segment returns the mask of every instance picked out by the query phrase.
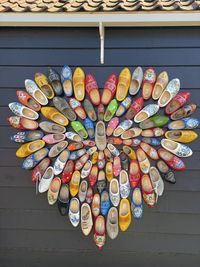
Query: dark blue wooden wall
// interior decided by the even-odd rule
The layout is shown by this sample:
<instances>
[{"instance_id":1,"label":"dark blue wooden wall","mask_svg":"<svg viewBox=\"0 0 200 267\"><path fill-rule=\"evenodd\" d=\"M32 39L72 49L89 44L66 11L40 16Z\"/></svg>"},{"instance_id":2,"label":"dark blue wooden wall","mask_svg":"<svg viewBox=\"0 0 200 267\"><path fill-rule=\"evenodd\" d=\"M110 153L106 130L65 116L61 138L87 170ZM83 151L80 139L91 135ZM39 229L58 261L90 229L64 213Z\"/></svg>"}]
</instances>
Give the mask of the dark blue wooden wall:
<instances>
[{"instance_id":1,"label":"dark blue wooden wall","mask_svg":"<svg viewBox=\"0 0 200 267\"><path fill-rule=\"evenodd\" d=\"M34 186L31 181L31 173L21 170L21 161L15 157L16 145L10 142L9 135L15 131L9 127L6 118L11 115L6 104L16 100L15 90L24 87L24 79L33 78L36 71L46 72L47 66L52 66L59 71L63 64L69 64L73 68L80 65L87 72L92 72L96 77L101 88L102 88L107 75L114 71L118 74L122 67L127 66L132 70L139 65L145 68L149 66L155 67L157 73L164 70L168 71L170 77L180 77L183 89L189 90L192 94L192 100L199 105L196 116L200 116L200 28L118 28L106 29L105 54L105 65L100 65L99 58L99 37L97 29L51 28L0 28L0 229L0 267L33 266L99 266L172 267L185 266L200 267L200 144L198 140L190 145L194 152L193 157L186 160L187 171L176 173L177 183L173 185L166 184L164 195L154 209L145 208L143 219L138 222L134 221L128 231L122 234L113 242L108 239L103 252L99 253L96 248L91 237L85 238L79 229L74 229L67 220L59 215L56 207L49 207L46 198L46 194L36 196Z\"/></svg>"}]
</instances>

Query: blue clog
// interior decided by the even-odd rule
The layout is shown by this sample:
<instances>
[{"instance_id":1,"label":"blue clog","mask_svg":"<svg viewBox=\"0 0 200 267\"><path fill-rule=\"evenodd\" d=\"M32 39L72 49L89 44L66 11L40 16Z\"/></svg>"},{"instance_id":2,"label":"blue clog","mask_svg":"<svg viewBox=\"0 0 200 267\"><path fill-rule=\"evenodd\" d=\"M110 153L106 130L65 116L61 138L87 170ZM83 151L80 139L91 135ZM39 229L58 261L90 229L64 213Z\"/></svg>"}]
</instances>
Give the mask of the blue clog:
<instances>
[{"instance_id":1,"label":"blue clog","mask_svg":"<svg viewBox=\"0 0 200 267\"><path fill-rule=\"evenodd\" d=\"M155 146L160 146L161 142L161 140L157 138L144 137L143 136L142 141L150 145Z\"/></svg>"},{"instance_id":2,"label":"blue clog","mask_svg":"<svg viewBox=\"0 0 200 267\"><path fill-rule=\"evenodd\" d=\"M41 131L38 130L34 131L24 131L18 132L12 135L11 135L10 139L15 142L18 143L23 143L32 141L40 139L44 136L44 133Z\"/></svg>"},{"instance_id":3,"label":"blue clog","mask_svg":"<svg viewBox=\"0 0 200 267\"><path fill-rule=\"evenodd\" d=\"M70 67L66 65L64 65L61 71L61 80L64 92L66 96L72 96L73 92L72 85L72 72Z\"/></svg>"},{"instance_id":4,"label":"blue clog","mask_svg":"<svg viewBox=\"0 0 200 267\"><path fill-rule=\"evenodd\" d=\"M43 148L41 149L29 156L23 161L22 168L28 170L32 169L34 167L43 159L48 155L49 151L49 149L45 148Z\"/></svg>"},{"instance_id":5,"label":"blue clog","mask_svg":"<svg viewBox=\"0 0 200 267\"><path fill-rule=\"evenodd\" d=\"M103 191L101 194L101 206L100 204L101 214L105 216L106 216L110 208L110 202L109 193L107 191Z\"/></svg>"},{"instance_id":6,"label":"blue clog","mask_svg":"<svg viewBox=\"0 0 200 267\"><path fill-rule=\"evenodd\" d=\"M197 128L199 126L200 120L195 118L189 117L188 118L184 118L179 120L173 121L168 124L168 129L173 130L191 129Z\"/></svg>"},{"instance_id":7,"label":"blue clog","mask_svg":"<svg viewBox=\"0 0 200 267\"><path fill-rule=\"evenodd\" d=\"M134 218L139 219L142 217L143 211L142 200L142 196L140 188L135 188L133 191L131 199L131 210Z\"/></svg>"},{"instance_id":8,"label":"blue clog","mask_svg":"<svg viewBox=\"0 0 200 267\"><path fill-rule=\"evenodd\" d=\"M95 133L94 128L94 123L88 118L87 117L84 121L84 125L87 131L90 138L94 138Z\"/></svg>"}]
</instances>

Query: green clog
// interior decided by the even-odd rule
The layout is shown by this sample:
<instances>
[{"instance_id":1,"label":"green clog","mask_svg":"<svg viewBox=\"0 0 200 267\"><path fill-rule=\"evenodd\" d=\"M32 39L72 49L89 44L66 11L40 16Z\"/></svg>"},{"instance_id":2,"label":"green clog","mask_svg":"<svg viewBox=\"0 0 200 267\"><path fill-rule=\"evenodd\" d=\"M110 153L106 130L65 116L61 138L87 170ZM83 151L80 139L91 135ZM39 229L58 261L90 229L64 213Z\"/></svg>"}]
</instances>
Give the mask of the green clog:
<instances>
[{"instance_id":1,"label":"green clog","mask_svg":"<svg viewBox=\"0 0 200 267\"><path fill-rule=\"evenodd\" d=\"M161 127L167 124L169 120L169 118L165 116L163 116L157 115L145 120L146 121L142 121L139 125L140 128L143 129L147 129L155 127Z\"/></svg>"},{"instance_id":2,"label":"green clog","mask_svg":"<svg viewBox=\"0 0 200 267\"><path fill-rule=\"evenodd\" d=\"M86 130L82 124L78 121L72 121L71 124L72 127L77 133L78 134L84 139L86 139L88 136L88 134Z\"/></svg>"},{"instance_id":3,"label":"green clog","mask_svg":"<svg viewBox=\"0 0 200 267\"><path fill-rule=\"evenodd\" d=\"M111 120L115 113L118 107L118 103L116 99L113 99L109 104L107 107L106 111L104 115L104 121L107 122Z\"/></svg>"}]
</instances>

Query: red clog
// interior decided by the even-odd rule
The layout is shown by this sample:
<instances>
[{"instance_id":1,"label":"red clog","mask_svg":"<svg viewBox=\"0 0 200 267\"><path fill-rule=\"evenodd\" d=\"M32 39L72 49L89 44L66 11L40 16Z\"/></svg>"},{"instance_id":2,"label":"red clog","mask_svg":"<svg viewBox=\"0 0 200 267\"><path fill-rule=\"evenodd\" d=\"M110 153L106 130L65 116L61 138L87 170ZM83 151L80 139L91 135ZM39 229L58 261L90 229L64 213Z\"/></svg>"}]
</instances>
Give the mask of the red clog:
<instances>
[{"instance_id":1,"label":"red clog","mask_svg":"<svg viewBox=\"0 0 200 267\"><path fill-rule=\"evenodd\" d=\"M133 119L138 112L142 109L144 105L144 101L142 97L140 97L136 99L131 105L125 115L125 118L128 119Z\"/></svg>"},{"instance_id":2,"label":"red clog","mask_svg":"<svg viewBox=\"0 0 200 267\"><path fill-rule=\"evenodd\" d=\"M77 115L77 116L83 120L86 118L86 114L84 109L83 108L81 104L82 103L77 100L78 99L73 98L69 98L69 103L71 107Z\"/></svg>"},{"instance_id":3,"label":"red clog","mask_svg":"<svg viewBox=\"0 0 200 267\"><path fill-rule=\"evenodd\" d=\"M106 238L106 230L105 219L102 215L98 215L95 220L94 227L94 241L97 247L101 250L105 244Z\"/></svg>"},{"instance_id":4,"label":"red clog","mask_svg":"<svg viewBox=\"0 0 200 267\"><path fill-rule=\"evenodd\" d=\"M26 92L21 90L17 90L16 93L20 102L24 105L37 112L38 111L41 109L41 105Z\"/></svg>"},{"instance_id":5,"label":"red clog","mask_svg":"<svg viewBox=\"0 0 200 267\"><path fill-rule=\"evenodd\" d=\"M177 94L167 105L165 109L165 113L167 114L171 114L178 110L180 108L189 101L190 97L191 97L191 93L187 92L181 92Z\"/></svg>"},{"instance_id":6,"label":"red clog","mask_svg":"<svg viewBox=\"0 0 200 267\"><path fill-rule=\"evenodd\" d=\"M148 174L144 174L141 179L141 183L142 195L144 200L147 204L150 207L154 207L156 203L156 198L152 184L150 178Z\"/></svg>"},{"instance_id":7,"label":"red clog","mask_svg":"<svg viewBox=\"0 0 200 267\"><path fill-rule=\"evenodd\" d=\"M67 148L68 148L69 151L73 151L78 150L82 148L83 148L83 143L81 142L72 142L74 143L70 143Z\"/></svg>"},{"instance_id":8,"label":"red clog","mask_svg":"<svg viewBox=\"0 0 200 267\"><path fill-rule=\"evenodd\" d=\"M43 175L50 164L50 160L49 158L45 158L33 169L32 174L32 180L33 182L40 181Z\"/></svg>"},{"instance_id":9,"label":"red clog","mask_svg":"<svg viewBox=\"0 0 200 267\"><path fill-rule=\"evenodd\" d=\"M85 81L85 85L86 91L91 101L94 105L99 105L100 103L100 98L98 86L97 82L95 78L92 74L87 74L86 77Z\"/></svg>"},{"instance_id":10,"label":"red clog","mask_svg":"<svg viewBox=\"0 0 200 267\"><path fill-rule=\"evenodd\" d=\"M159 158L157 151L157 150L148 144L144 142L142 142L141 141L140 146L145 153L153 160L158 160Z\"/></svg>"},{"instance_id":11,"label":"red clog","mask_svg":"<svg viewBox=\"0 0 200 267\"><path fill-rule=\"evenodd\" d=\"M107 139L107 141L109 144L120 145L124 142L123 141L121 138L115 137L111 137Z\"/></svg>"},{"instance_id":12,"label":"red clog","mask_svg":"<svg viewBox=\"0 0 200 267\"><path fill-rule=\"evenodd\" d=\"M91 204L93 199L94 193L93 195L93 190L90 186L87 190L86 197L86 202L89 204Z\"/></svg>"},{"instance_id":13,"label":"red clog","mask_svg":"<svg viewBox=\"0 0 200 267\"><path fill-rule=\"evenodd\" d=\"M156 80L156 73L152 67L151 67L147 69L144 74L142 89L142 95L145 100L147 100L151 97L152 93Z\"/></svg>"},{"instance_id":14,"label":"red clog","mask_svg":"<svg viewBox=\"0 0 200 267\"><path fill-rule=\"evenodd\" d=\"M11 126L17 129L26 130L35 130L37 129L39 125L37 121L35 121L25 118L17 116L12 116L8 118L8 122L9 122Z\"/></svg>"},{"instance_id":15,"label":"red clog","mask_svg":"<svg viewBox=\"0 0 200 267\"><path fill-rule=\"evenodd\" d=\"M97 181L98 173L98 168L95 164L95 166L92 166L88 179L89 183L91 187L94 187Z\"/></svg>"},{"instance_id":16,"label":"red clog","mask_svg":"<svg viewBox=\"0 0 200 267\"><path fill-rule=\"evenodd\" d=\"M139 183L141 178L141 174L139 165L137 160L131 160L130 164L129 173L129 179L130 185L132 188L136 188L137 187Z\"/></svg>"},{"instance_id":17,"label":"red clog","mask_svg":"<svg viewBox=\"0 0 200 267\"><path fill-rule=\"evenodd\" d=\"M75 165L73 161L72 160L68 160L70 161L67 161L67 163L63 171L62 176L62 183L64 184L69 183L72 177L72 173L73 175Z\"/></svg>"},{"instance_id":18,"label":"red clog","mask_svg":"<svg viewBox=\"0 0 200 267\"><path fill-rule=\"evenodd\" d=\"M183 161L178 157L174 155L168 151L162 148L161 147L158 151L158 154L163 161L170 167L175 170L185 170L186 168L186 167Z\"/></svg>"},{"instance_id":19,"label":"red clog","mask_svg":"<svg viewBox=\"0 0 200 267\"><path fill-rule=\"evenodd\" d=\"M111 101L114 96L116 91L117 85L118 80L116 75L115 74L111 74L106 81L104 87L101 99L101 103L105 105L108 105L110 101Z\"/></svg>"}]
</instances>

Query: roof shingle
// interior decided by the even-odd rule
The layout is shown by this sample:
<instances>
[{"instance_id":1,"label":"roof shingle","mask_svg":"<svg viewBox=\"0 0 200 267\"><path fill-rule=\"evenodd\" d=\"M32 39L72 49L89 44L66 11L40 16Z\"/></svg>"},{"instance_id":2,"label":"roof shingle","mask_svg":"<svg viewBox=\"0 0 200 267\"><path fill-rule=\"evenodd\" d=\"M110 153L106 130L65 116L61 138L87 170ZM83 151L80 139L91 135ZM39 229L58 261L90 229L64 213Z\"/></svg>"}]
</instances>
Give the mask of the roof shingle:
<instances>
[{"instance_id":1,"label":"roof shingle","mask_svg":"<svg viewBox=\"0 0 200 267\"><path fill-rule=\"evenodd\" d=\"M106 12L121 11L149 11L154 10L167 11L184 10L182 11L200 10L200 0L0 0L0 12L75 12L79 11L92 12L102 11Z\"/></svg>"}]
</instances>

